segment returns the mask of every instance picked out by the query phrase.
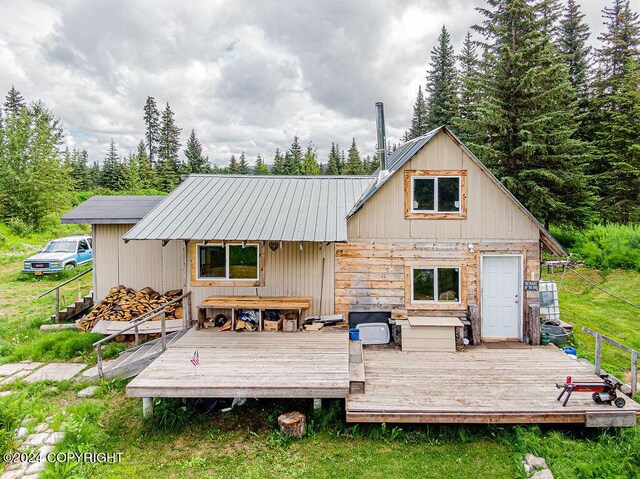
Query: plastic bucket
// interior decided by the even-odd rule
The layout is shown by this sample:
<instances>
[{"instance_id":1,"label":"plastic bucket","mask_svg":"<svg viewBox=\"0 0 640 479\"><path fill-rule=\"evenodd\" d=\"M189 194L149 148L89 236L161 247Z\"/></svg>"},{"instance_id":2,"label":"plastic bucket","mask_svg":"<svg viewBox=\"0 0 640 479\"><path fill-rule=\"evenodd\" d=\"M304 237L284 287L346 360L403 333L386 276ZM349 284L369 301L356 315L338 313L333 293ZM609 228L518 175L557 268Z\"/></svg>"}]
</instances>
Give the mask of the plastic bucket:
<instances>
[{"instance_id":1,"label":"plastic bucket","mask_svg":"<svg viewBox=\"0 0 640 479\"><path fill-rule=\"evenodd\" d=\"M575 355L577 354L575 347L570 346L566 346L561 348L566 354Z\"/></svg>"},{"instance_id":2,"label":"plastic bucket","mask_svg":"<svg viewBox=\"0 0 640 479\"><path fill-rule=\"evenodd\" d=\"M350 340L355 341L359 340L360 338L360 332L358 328L350 328L349 331L349 336Z\"/></svg>"}]
</instances>

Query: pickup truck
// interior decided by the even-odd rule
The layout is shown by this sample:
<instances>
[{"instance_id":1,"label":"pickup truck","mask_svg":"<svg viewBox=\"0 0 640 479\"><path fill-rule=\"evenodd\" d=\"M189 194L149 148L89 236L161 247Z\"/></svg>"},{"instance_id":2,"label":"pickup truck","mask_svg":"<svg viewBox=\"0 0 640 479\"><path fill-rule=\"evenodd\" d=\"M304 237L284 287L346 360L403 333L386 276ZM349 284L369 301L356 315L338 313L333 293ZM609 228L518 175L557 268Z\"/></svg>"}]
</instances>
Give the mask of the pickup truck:
<instances>
[{"instance_id":1,"label":"pickup truck","mask_svg":"<svg viewBox=\"0 0 640 479\"><path fill-rule=\"evenodd\" d=\"M49 273L55 273L65 269L69 270L81 265L91 262L93 258L92 239L90 235L75 235L50 241L42 251L24 260L22 273L32 273L36 275L41 275Z\"/></svg>"}]
</instances>

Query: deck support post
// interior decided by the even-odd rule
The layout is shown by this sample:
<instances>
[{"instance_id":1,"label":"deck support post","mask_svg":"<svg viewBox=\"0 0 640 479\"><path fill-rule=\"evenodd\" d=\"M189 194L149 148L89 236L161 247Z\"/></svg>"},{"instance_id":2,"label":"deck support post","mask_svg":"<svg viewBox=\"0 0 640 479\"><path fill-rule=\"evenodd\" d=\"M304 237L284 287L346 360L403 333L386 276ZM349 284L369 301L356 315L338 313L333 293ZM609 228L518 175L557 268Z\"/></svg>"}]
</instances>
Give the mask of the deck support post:
<instances>
[{"instance_id":1,"label":"deck support post","mask_svg":"<svg viewBox=\"0 0 640 479\"><path fill-rule=\"evenodd\" d=\"M142 397L142 406L143 418L148 418L152 416L153 414L153 398L146 397Z\"/></svg>"},{"instance_id":2,"label":"deck support post","mask_svg":"<svg viewBox=\"0 0 640 479\"><path fill-rule=\"evenodd\" d=\"M322 399L320 398L314 398L313 407L314 410L318 410L322 409Z\"/></svg>"}]
</instances>

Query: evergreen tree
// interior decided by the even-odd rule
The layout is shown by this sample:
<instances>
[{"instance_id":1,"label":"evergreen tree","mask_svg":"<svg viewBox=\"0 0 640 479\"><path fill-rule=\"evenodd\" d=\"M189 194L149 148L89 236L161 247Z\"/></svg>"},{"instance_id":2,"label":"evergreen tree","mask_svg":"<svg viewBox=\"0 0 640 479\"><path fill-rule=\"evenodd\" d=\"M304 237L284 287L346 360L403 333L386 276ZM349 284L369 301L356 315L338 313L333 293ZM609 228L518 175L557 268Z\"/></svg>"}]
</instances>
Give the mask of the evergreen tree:
<instances>
[{"instance_id":1,"label":"evergreen tree","mask_svg":"<svg viewBox=\"0 0 640 479\"><path fill-rule=\"evenodd\" d=\"M431 56L430 69L427 75L427 89L429 96L427 103L428 112L427 121L427 131L442 125L451 125L452 119L456 116L458 107L457 90L457 77L455 53L450 40L450 36L444 25L437 41L437 45L432 49Z\"/></svg>"},{"instance_id":2,"label":"evergreen tree","mask_svg":"<svg viewBox=\"0 0 640 479\"><path fill-rule=\"evenodd\" d=\"M318 161L316 148L309 142L301 167L301 174L310 176L313 175L319 175L321 170Z\"/></svg>"},{"instance_id":3,"label":"evergreen tree","mask_svg":"<svg viewBox=\"0 0 640 479\"><path fill-rule=\"evenodd\" d=\"M338 145L336 143L332 142L325 171L325 175L340 175L340 154Z\"/></svg>"},{"instance_id":4,"label":"evergreen tree","mask_svg":"<svg viewBox=\"0 0 640 479\"><path fill-rule=\"evenodd\" d=\"M239 174L239 167L238 162L234 154L233 156L232 154L228 168L228 173L231 174Z\"/></svg>"},{"instance_id":5,"label":"evergreen tree","mask_svg":"<svg viewBox=\"0 0 640 479\"><path fill-rule=\"evenodd\" d=\"M596 96L594 100L597 120L594 130L594 138L599 160L594 166L594 170L602 199L602 211L605 220L628 222L640 222L640 114L640 21L637 12L632 11L628 1L614 0L612 6L604 9L603 13L607 29L600 37L603 46L597 50L598 70L594 87Z\"/></svg>"},{"instance_id":6,"label":"evergreen tree","mask_svg":"<svg viewBox=\"0 0 640 479\"><path fill-rule=\"evenodd\" d=\"M584 111L587 107L587 102L589 87L589 77L591 47L587 44L590 35L589 27L584 21L585 15L579 11L579 6L575 0L568 0L565 12L560 24L561 25L559 45L559 50L562 55L568 67L570 78L575 94L575 99L579 104L580 110Z\"/></svg>"},{"instance_id":7,"label":"evergreen tree","mask_svg":"<svg viewBox=\"0 0 640 479\"><path fill-rule=\"evenodd\" d=\"M458 114L452 121L452 127L458 137L466 144L472 148L479 143L483 143L485 139L478 130L479 105L482 97L482 75L480 63L477 53L477 47L471 36L471 32L467 32L460 54L458 58L460 65L460 73L459 92L460 98Z\"/></svg>"},{"instance_id":8,"label":"evergreen tree","mask_svg":"<svg viewBox=\"0 0 640 479\"><path fill-rule=\"evenodd\" d=\"M121 168L120 190L128 192L135 193L139 191L143 188L143 182L141 177L140 164L137 154L129 154Z\"/></svg>"},{"instance_id":9,"label":"evergreen tree","mask_svg":"<svg viewBox=\"0 0 640 479\"><path fill-rule=\"evenodd\" d=\"M541 33L546 36L555 44L557 44L562 34L561 18L563 13L563 6L560 0L535 0L534 4L534 8L539 18L540 22Z\"/></svg>"},{"instance_id":10,"label":"evergreen tree","mask_svg":"<svg viewBox=\"0 0 640 479\"><path fill-rule=\"evenodd\" d=\"M185 169L179 158L179 151L181 146L180 139L180 135L181 129L176 126L173 112L167 102L161 116L161 126L157 154L158 158L159 186L161 190L168 192L175 188L180 180L180 173Z\"/></svg>"},{"instance_id":11,"label":"evergreen tree","mask_svg":"<svg viewBox=\"0 0 640 479\"><path fill-rule=\"evenodd\" d=\"M87 191L92 188L92 184L90 170L88 164L88 154L86 150L79 151L74 149L71 154L70 161L71 177L73 181L74 189L77 191Z\"/></svg>"},{"instance_id":12,"label":"evergreen tree","mask_svg":"<svg viewBox=\"0 0 640 479\"><path fill-rule=\"evenodd\" d=\"M291 147L285 152L284 165L284 174L289 175L299 175L301 172L303 153L297 136L295 136L292 143Z\"/></svg>"},{"instance_id":13,"label":"evergreen tree","mask_svg":"<svg viewBox=\"0 0 640 479\"><path fill-rule=\"evenodd\" d=\"M15 116L19 114L21 109L26 106L24 98L20 92L16 90L13 84L7 95L6 100L4 104L4 111L8 114Z\"/></svg>"},{"instance_id":14,"label":"evergreen tree","mask_svg":"<svg viewBox=\"0 0 640 479\"><path fill-rule=\"evenodd\" d=\"M350 175L360 175L364 173L363 165L361 160L359 151L356 145L355 138L352 139L352 144L348 151L348 159L346 162L343 172L343 174Z\"/></svg>"},{"instance_id":15,"label":"evergreen tree","mask_svg":"<svg viewBox=\"0 0 640 479\"><path fill-rule=\"evenodd\" d=\"M148 95L144 108L144 120L146 128L145 135L145 140L148 151L148 157L152 164L153 164L156 159L158 147L158 143L160 138L160 114L154 98Z\"/></svg>"},{"instance_id":16,"label":"evergreen tree","mask_svg":"<svg viewBox=\"0 0 640 479\"><path fill-rule=\"evenodd\" d=\"M257 157L253 171L254 176L255 175L267 175L270 173L267 165L262 158L260 154L258 154Z\"/></svg>"},{"instance_id":17,"label":"evergreen tree","mask_svg":"<svg viewBox=\"0 0 640 479\"><path fill-rule=\"evenodd\" d=\"M120 162L120 159L114 139L111 139L110 146L102 166L100 178L100 186L112 190L117 191L121 189L122 173L122 166Z\"/></svg>"},{"instance_id":18,"label":"evergreen tree","mask_svg":"<svg viewBox=\"0 0 640 479\"><path fill-rule=\"evenodd\" d=\"M139 166L139 171L141 186L144 189L150 188L155 184L155 180L153 168L150 160L147 154L146 148L143 140L141 140L138 145L137 150L135 154L137 162Z\"/></svg>"},{"instance_id":19,"label":"evergreen tree","mask_svg":"<svg viewBox=\"0 0 640 479\"><path fill-rule=\"evenodd\" d=\"M479 121L486 132L488 143L480 152L489 166L516 197L547 226L551 224L583 224L588 220L593 198L583 166L590 159L585 144L573 136L577 128L575 106L572 100L572 89L567 69L549 35L543 33L547 19L537 14L536 8L540 5L530 0L488 0L489 8L479 10L487 18L479 29L487 40L488 61L493 67L484 75L482 100Z\"/></svg>"},{"instance_id":20,"label":"evergreen tree","mask_svg":"<svg viewBox=\"0 0 640 479\"><path fill-rule=\"evenodd\" d=\"M210 169L209 158L202 155L202 146L197 137L193 128L189 137L186 143L186 149L184 150L184 154L187 160L185 169L187 173L196 173L194 174L208 173Z\"/></svg>"},{"instance_id":21,"label":"evergreen tree","mask_svg":"<svg viewBox=\"0 0 640 479\"><path fill-rule=\"evenodd\" d=\"M413 115L410 130L405 135L405 141L424 135L428 130L428 113L427 104L422 91L422 86L419 86L417 96L413 108Z\"/></svg>"},{"instance_id":22,"label":"evergreen tree","mask_svg":"<svg viewBox=\"0 0 640 479\"><path fill-rule=\"evenodd\" d=\"M277 175L282 175L286 174L284 161L285 161L283 156L277 147L274 157L273 165L272 170L272 174Z\"/></svg>"},{"instance_id":23,"label":"evergreen tree","mask_svg":"<svg viewBox=\"0 0 640 479\"><path fill-rule=\"evenodd\" d=\"M250 173L249 169L249 165L246 159L244 151L240 154L240 158L238 164L238 174L246 175Z\"/></svg>"}]
</instances>

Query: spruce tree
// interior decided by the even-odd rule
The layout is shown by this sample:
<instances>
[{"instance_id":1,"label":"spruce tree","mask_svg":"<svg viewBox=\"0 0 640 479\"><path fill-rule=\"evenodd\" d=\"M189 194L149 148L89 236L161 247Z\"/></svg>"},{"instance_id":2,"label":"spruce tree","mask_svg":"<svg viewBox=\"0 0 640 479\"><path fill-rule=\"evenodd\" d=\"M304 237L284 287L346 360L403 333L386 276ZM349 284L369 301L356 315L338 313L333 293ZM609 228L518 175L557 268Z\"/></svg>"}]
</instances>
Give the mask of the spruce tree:
<instances>
[{"instance_id":1,"label":"spruce tree","mask_svg":"<svg viewBox=\"0 0 640 479\"><path fill-rule=\"evenodd\" d=\"M274 157L273 165L272 170L272 174L277 175L282 175L286 174L284 162L284 158L279 149L277 147Z\"/></svg>"},{"instance_id":2,"label":"spruce tree","mask_svg":"<svg viewBox=\"0 0 640 479\"><path fill-rule=\"evenodd\" d=\"M160 138L160 114L154 98L148 95L144 108L144 120L146 128L145 131L145 140L148 151L148 157L152 164L153 164L156 159L158 147L158 143Z\"/></svg>"},{"instance_id":3,"label":"spruce tree","mask_svg":"<svg viewBox=\"0 0 640 479\"><path fill-rule=\"evenodd\" d=\"M187 173L193 173L197 174L208 173L210 169L210 165L208 157L203 156L202 151L203 151L202 146L195 133L195 130L192 129L189 137L186 143L186 147L184 151L184 154L187 160L186 162L185 169Z\"/></svg>"},{"instance_id":4,"label":"spruce tree","mask_svg":"<svg viewBox=\"0 0 640 479\"><path fill-rule=\"evenodd\" d=\"M19 114L21 109L26 106L24 98L20 92L16 90L13 84L5 98L6 100L4 104L4 111L8 114L15 116Z\"/></svg>"},{"instance_id":5,"label":"spruce tree","mask_svg":"<svg viewBox=\"0 0 640 479\"><path fill-rule=\"evenodd\" d=\"M229 174L238 174L239 172L239 167L238 162L234 154L233 156L232 154L229 165L227 169Z\"/></svg>"},{"instance_id":6,"label":"spruce tree","mask_svg":"<svg viewBox=\"0 0 640 479\"><path fill-rule=\"evenodd\" d=\"M141 184L141 188L145 189L150 188L154 185L155 181L154 173L152 165L147 153L145 145L143 139L139 143L135 154L137 162L139 166L139 172Z\"/></svg>"},{"instance_id":7,"label":"spruce tree","mask_svg":"<svg viewBox=\"0 0 640 479\"><path fill-rule=\"evenodd\" d=\"M459 92L459 107L457 116L452 120L452 128L457 136L466 144L471 148L475 147L478 143L483 143L485 138L478 129L479 106L482 95L482 75L481 64L477 52L477 47L476 42L472 39L471 32L467 32L458 60L460 65Z\"/></svg>"},{"instance_id":8,"label":"spruce tree","mask_svg":"<svg viewBox=\"0 0 640 479\"><path fill-rule=\"evenodd\" d=\"M405 141L424 135L428 130L428 115L427 104L422 91L422 86L419 86L417 96L413 108L413 115L410 129L405 135Z\"/></svg>"},{"instance_id":9,"label":"spruce tree","mask_svg":"<svg viewBox=\"0 0 640 479\"><path fill-rule=\"evenodd\" d=\"M584 21L585 15L580 11L579 6L575 0L568 0L564 15L560 23L561 27L560 32L559 49L569 70L570 80L575 93L575 100L579 102L579 108L584 111L587 107L587 102L589 87L589 77L591 46L587 43L590 36L589 26Z\"/></svg>"},{"instance_id":10,"label":"spruce tree","mask_svg":"<svg viewBox=\"0 0 640 479\"><path fill-rule=\"evenodd\" d=\"M253 174L256 175L268 175L270 172L267 164L265 163L260 154L258 154L256 160L255 165L253 169Z\"/></svg>"},{"instance_id":11,"label":"spruce tree","mask_svg":"<svg viewBox=\"0 0 640 479\"><path fill-rule=\"evenodd\" d=\"M181 146L180 139L180 135L181 129L177 127L174 117L174 113L171 109L168 103L162 113L161 118L160 131L157 154L158 160L159 185L162 190L168 192L177 186L180 180L180 175L184 169L183 165L179 158L179 151Z\"/></svg>"},{"instance_id":12,"label":"spruce tree","mask_svg":"<svg viewBox=\"0 0 640 479\"><path fill-rule=\"evenodd\" d=\"M451 125L452 119L456 116L458 107L457 88L457 77L455 53L447 29L443 26L436 45L431 52L430 70L427 75L427 91L429 95L427 102L428 113L427 118L427 131L442 125Z\"/></svg>"},{"instance_id":13,"label":"spruce tree","mask_svg":"<svg viewBox=\"0 0 640 479\"><path fill-rule=\"evenodd\" d=\"M362 161L360 157L360 153L356 145L355 138L352 139L352 144L348 151L348 159L346 162L343 172L343 174L350 175L360 175L364 173Z\"/></svg>"},{"instance_id":14,"label":"spruce tree","mask_svg":"<svg viewBox=\"0 0 640 479\"><path fill-rule=\"evenodd\" d=\"M605 220L628 222L640 222L640 124L638 120L640 116L640 25L638 13L631 10L629 1L614 0L612 6L604 9L603 14L607 29L600 37L602 47L597 50L598 70L594 84L595 96L594 102L597 120L594 129L594 139L599 161L593 166L602 199L601 210Z\"/></svg>"},{"instance_id":15,"label":"spruce tree","mask_svg":"<svg viewBox=\"0 0 640 479\"><path fill-rule=\"evenodd\" d=\"M319 175L321 170L317 158L317 152L315 147L309 142L301 167L301 174L310 176L315 175Z\"/></svg>"},{"instance_id":16,"label":"spruce tree","mask_svg":"<svg viewBox=\"0 0 640 479\"><path fill-rule=\"evenodd\" d=\"M479 122L488 137L488 144L478 152L498 177L521 202L548 227L551 224L583 224L588 221L593 198L584 170L584 164L589 160L588 151L584 143L573 137L577 128L576 113L568 71L549 34L544 33L546 19L537 10L539 4L529 0L488 0L489 8L479 10L486 18L480 29L487 41L488 63L493 66L484 76Z\"/></svg>"},{"instance_id":17,"label":"spruce tree","mask_svg":"<svg viewBox=\"0 0 640 479\"><path fill-rule=\"evenodd\" d=\"M285 152L284 165L284 174L289 175L299 175L301 172L302 161L303 157L303 153L297 136L295 136L292 143L290 148Z\"/></svg>"},{"instance_id":18,"label":"spruce tree","mask_svg":"<svg viewBox=\"0 0 640 479\"><path fill-rule=\"evenodd\" d=\"M88 163L88 154L86 150L79 151L74 149L71 154L70 169L71 167L71 177L73 181L74 189L77 191L88 191L91 187L91 178Z\"/></svg>"},{"instance_id":19,"label":"spruce tree","mask_svg":"<svg viewBox=\"0 0 640 479\"><path fill-rule=\"evenodd\" d=\"M535 0L533 4L535 12L537 13L540 23L541 33L546 36L556 45L561 37L562 26L561 23L561 19L563 12L563 5L560 0Z\"/></svg>"},{"instance_id":20,"label":"spruce tree","mask_svg":"<svg viewBox=\"0 0 640 479\"><path fill-rule=\"evenodd\" d=\"M136 154L129 154L122 165L121 170L120 190L128 192L135 193L141 190L143 186L140 169L140 163Z\"/></svg>"},{"instance_id":21,"label":"spruce tree","mask_svg":"<svg viewBox=\"0 0 640 479\"><path fill-rule=\"evenodd\" d=\"M336 143L332 142L325 171L325 175L340 175L340 157L339 148Z\"/></svg>"},{"instance_id":22,"label":"spruce tree","mask_svg":"<svg viewBox=\"0 0 640 479\"><path fill-rule=\"evenodd\" d=\"M238 174L246 175L250 173L249 169L249 165L246 159L246 157L244 151L240 154L238 165Z\"/></svg>"},{"instance_id":23,"label":"spruce tree","mask_svg":"<svg viewBox=\"0 0 640 479\"><path fill-rule=\"evenodd\" d=\"M110 145L102 166L100 178L100 186L101 186L110 190L117 191L121 189L122 175L122 166L120 160L120 158L114 139L111 139Z\"/></svg>"}]
</instances>

